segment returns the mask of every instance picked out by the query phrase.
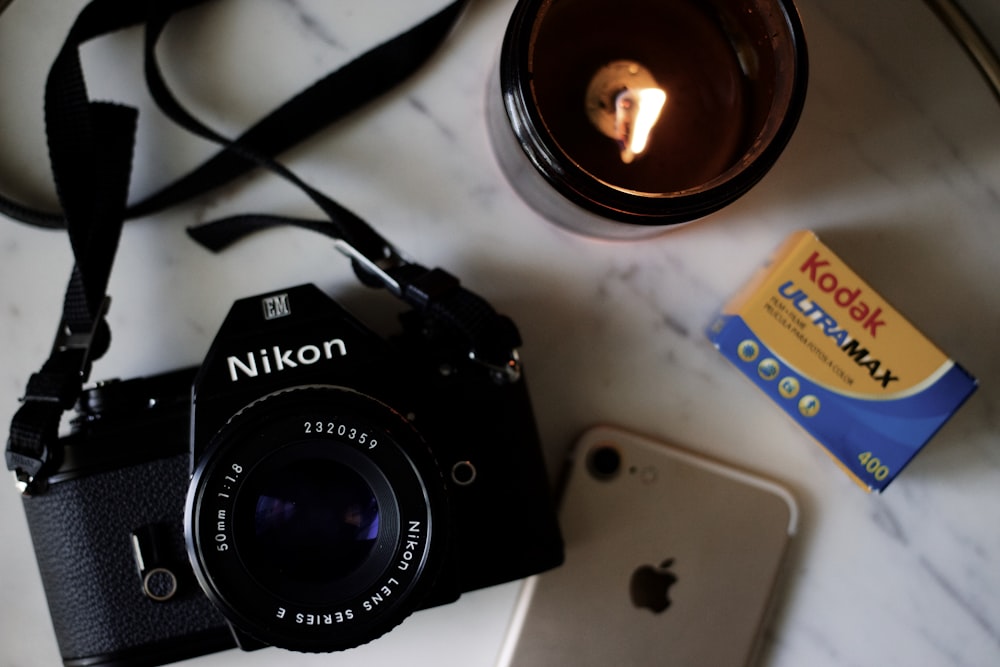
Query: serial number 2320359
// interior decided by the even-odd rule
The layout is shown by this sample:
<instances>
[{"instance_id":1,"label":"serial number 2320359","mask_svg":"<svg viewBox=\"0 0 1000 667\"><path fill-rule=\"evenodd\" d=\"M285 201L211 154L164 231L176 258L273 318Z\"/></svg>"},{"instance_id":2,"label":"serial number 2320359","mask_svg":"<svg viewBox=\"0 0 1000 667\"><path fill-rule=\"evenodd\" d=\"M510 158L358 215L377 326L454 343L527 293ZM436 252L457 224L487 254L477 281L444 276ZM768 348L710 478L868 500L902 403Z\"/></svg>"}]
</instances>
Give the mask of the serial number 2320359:
<instances>
[{"instance_id":1,"label":"serial number 2320359","mask_svg":"<svg viewBox=\"0 0 1000 667\"><path fill-rule=\"evenodd\" d=\"M325 421L307 421L303 423L303 431L305 434L324 435L333 435L344 438L357 443L370 449L374 449L378 444L378 440L367 432L351 426L340 423Z\"/></svg>"}]
</instances>

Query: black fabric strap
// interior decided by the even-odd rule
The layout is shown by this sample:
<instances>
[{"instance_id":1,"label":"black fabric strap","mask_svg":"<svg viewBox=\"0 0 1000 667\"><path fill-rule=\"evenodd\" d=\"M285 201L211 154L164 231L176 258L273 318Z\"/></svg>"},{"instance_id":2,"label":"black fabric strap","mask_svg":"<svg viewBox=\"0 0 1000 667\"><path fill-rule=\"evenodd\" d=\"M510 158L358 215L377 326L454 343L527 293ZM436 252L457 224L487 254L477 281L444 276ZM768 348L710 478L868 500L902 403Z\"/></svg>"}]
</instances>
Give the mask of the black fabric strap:
<instances>
[{"instance_id":1,"label":"black fabric strap","mask_svg":"<svg viewBox=\"0 0 1000 667\"><path fill-rule=\"evenodd\" d=\"M307 221L269 216L238 216L198 229L191 235L217 250L250 232L277 225L297 225L334 237L338 249L351 258L357 273L366 284L386 287L415 308L414 312L458 341L471 357L491 369L498 381L515 381L520 374L515 351L521 342L514 324L442 269L429 270L409 261L359 217L308 184L275 159L276 155L401 82L426 61L445 37L469 0L456 1L414 28L377 47L292 98L237 139L223 137L193 117L174 97L162 76L156 57L156 44L170 16L207 0L93 0L80 14L50 72L46 87L46 123L52 168L63 214L35 211L0 196L0 212L32 225L68 229L76 262L64 304L63 320L49 361L29 381L23 404L13 421L5 459L26 493L44 492L46 473L59 465L58 426L62 413L70 408L89 374L91 362L105 352L110 339L104 316L109 300L105 293L124 218L148 214L205 192L261 165L299 187L329 218L323 221ZM223 150L196 170L145 201L126 207L137 114L134 109L89 101L80 63L79 46L90 39L137 23L146 23L145 68L147 84L156 103L170 118L193 133L223 145Z\"/></svg>"},{"instance_id":2,"label":"black fabric strap","mask_svg":"<svg viewBox=\"0 0 1000 667\"><path fill-rule=\"evenodd\" d=\"M311 186L270 155L242 140L230 140L195 118L174 96L163 77L156 56L156 45L171 14L167 5L155 3L146 27L145 52L145 74L148 87L155 102L167 116L192 133L225 146L229 154L242 158L244 164L264 167L298 187L327 215L328 221L312 221L274 216L237 216L193 232L192 237L217 251L240 237L267 227L288 225L307 228L343 242L359 276L368 285L385 287L414 307L467 349L472 356L501 376L516 376L518 369L511 353L521 343L512 322L496 313L485 300L462 287L457 279L441 269L429 269L404 259L396 249L355 214ZM396 85L431 54L458 16L464 2L456 2L410 31L374 49L324 81L338 93L358 104L366 102L389 85ZM296 107L315 116L317 107L324 100L307 96L282 107L284 113L293 113ZM310 103L300 107L301 99Z\"/></svg>"},{"instance_id":3,"label":"black fabric strap","mask_svg":"<svg viewBox=\"0 0 1000 667\"><path fill-rule=\"evenodd\" d=\"M46 85L45 101L46 107L46 132L74 133L74 118L80 120L82 127L85 122L80 116L75 116L86 102L86 89L79 58L79 48L85 43L95 38L144 22L149 12L149 4L156 0L93 0L81 10L50 70ZM6 196L0 196L0 212L13 219L43 228L64 229L70 224L68 211L56 184L63 211L49 212L32 208ZM62 127L49 127L50 115L53 111L52 100L59 97L75 97L78 104L65 110L66 114L56 120L68 123ZM186 6L204 0L173 0L174 4ZM50 151L53 144L51 137L49 143ZM56 143L61 145L62 140L57 138Z\"/></svg>"},{"instance_id":4,"label":"black fabric strap","mask_svg":"<svg viewBox=\"0 0 1000 667\"><path fill-rule=\"evenodd\" d=\"M169 118L185 129L210 141L221 144L227 150L222 154L233 158L228 161L229 167L242 173L254 166L264 167L288 181L300 189L327 215L336 235L369 256L382 256L389 245L375 231L356 215L304 181L270 155L240 140L231 140L213 130L191 115L179 102L170 90L162 76L156 56L156 45L172 13L168 2L154 2L146 28L144 59L146 82L154 101ZM282 136L294 125L293 121L286 126L273 128L276 135L280 129ZM204 173L206 178L224 173L226 163L222 163L224 168L215 169L215 174ZM201 185L201 179L189 180L185 183ZM315 115L315 109L302 109L310 115ZM381 79L369 72L369 78ZM348 68L347 73L356 71Z\"/></svg>"},{"instance_id":5,"label":"black fabric strap","mask_svg":"<svg viewBox=\"0 0 1000 667\"><path fill-rule=\"evenodd\" d=\"M277 156L334 122L348 115L402 82L427 62L469 4L468 0L460 0L449 4L437 13L409 30L374 48L326 76L299 93L229 143L245 147L258 155ZM130 208L130 215L145 215L202 194L243 174L256 166L255 161L231 151L222 151L183 178ZM165 16L161 16L147 27L146 51L147 81L152 86L150 66L155 64L155 54L151 50L159 36ZM164 107L161 98L158 103L171 118L196 134L206 135L197 129L199 123L187 114L173 115L177 108Z\"/></svg>"},{"instance_id":6,"label":"black fabric strap","mask_svg":"<svg viewBox=\"0 0 1000 667\"><path fill-rule=\"evenodd\" d=\"M192 236L208 247L219 250L241 237L268 227L287 225L307 228L345 242L355 263L355 271L366 284L386 287L445 330L445 334L456 338L474 357L490 368L503 374L517 373L510 355L521 341L512 323L495 312L486 301L462 287L457 279L441 269L429 269L404 259L393 246L353 213L306 183L274 158L242 140L230 140L203 124L180 104L164 80L156 58L156 46L170 13L157 6L146 25L145 72L148 87L155 102L167 116L192 133L225 146L248 165L255 164L270 170L298 187L313 200L328 217L328 221L312 221L274 216L238 216L192 231ZM362 104L383 89L384 81L372 86L373 72L386 72L385 80L395 85L418 62L425 60L432 51L429 46L440 42L456 18L463 3L453 3L420 26L391 41L376 48L339 72L334 81L339 92ZM291 103L282 109L295 109ZM301 108L315 110L315 105Z\"/></svg>"},{"instance_id":7,"label":"black fabric strap","mask_svg":"<svg viewBox=\"0 0 1000 667\"><path fill-rule=\"evenodd\" d=\"M450 3L438 12L409 30L381 44L319 80L287 101L229 143L249 148L258 155L277 156L395 87L420 68L430 58L461 15L470 0L458 0ZM130 204L125 215L129 219L143 217L201 195L229 182L258 166L256 162L232 150L222 150L197 168L143 200ZM84 23L77 36L80 43L101 35L146 22L152 14L161 23L174 14L210 0L94 0L82 12L77 23ZM6 195L0 195L0 212L15 220L43 228L61 229L66 227L66 217L60 212L42 211L20 203Z\"/></svg>"},{"instance_id":8,"label":"black fabric strap","mask_svg":"<svg viewBox=\"0 0 1000 667\"><path fill-rule=\"evenodd\" d=\"M91 36L93 14L84 11L52 66L45 89L45 119L51 165L59 198L66 217L70 241L76 261L66 292L62 318L50 356L39 372L30 377L23 402L13 419L5 460L26 493L37 493L44 490L46 472L59 464L58 429L62 413L72 406L93 360L103 354L111 340L104 316L109 302L105 293L120 235L128 190L138 113L129 107L89 101L77 48Z\"/></svg>"}]
</instances>

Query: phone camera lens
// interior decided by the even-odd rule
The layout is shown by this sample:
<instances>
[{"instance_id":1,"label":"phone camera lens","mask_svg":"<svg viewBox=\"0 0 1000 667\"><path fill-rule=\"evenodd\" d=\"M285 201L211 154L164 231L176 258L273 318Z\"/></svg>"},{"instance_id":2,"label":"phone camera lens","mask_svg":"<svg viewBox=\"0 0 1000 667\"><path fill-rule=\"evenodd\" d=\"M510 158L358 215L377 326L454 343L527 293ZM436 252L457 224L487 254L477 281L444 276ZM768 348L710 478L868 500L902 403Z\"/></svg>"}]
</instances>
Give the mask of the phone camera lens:
<instances>
[{"instance_id":1,"label":"phone camera lens","mask_svg":"<svg viewBox=\"0 0 1000 667\"><path fill-rule=\"evenodd\" d=\"M618 450L614 447L610 445L600 445L589 452L587 463L587 467L592 476L600 480L609 480L615 477L621 468L621 456Z\"/></svg>"}]
</instances>

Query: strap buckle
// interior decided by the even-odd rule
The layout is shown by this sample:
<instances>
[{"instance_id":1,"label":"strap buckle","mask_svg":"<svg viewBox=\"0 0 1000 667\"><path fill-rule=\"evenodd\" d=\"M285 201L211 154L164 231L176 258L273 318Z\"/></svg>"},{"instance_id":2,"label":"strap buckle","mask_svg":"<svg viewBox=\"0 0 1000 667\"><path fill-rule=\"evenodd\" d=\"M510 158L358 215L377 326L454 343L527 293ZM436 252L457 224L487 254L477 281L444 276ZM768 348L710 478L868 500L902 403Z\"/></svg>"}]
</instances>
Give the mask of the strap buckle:
<instances>
[{"instance_id":1,"label":"strap buckle","mask_svg":"<svg viewBox=\"0 0 1000 667\"><path fill-rule=\"evenodd\" d=\"M472 337L468 358L486 369L492 379L499 384L514 384L521 378L522 368L517 348L520 343L516 330L506 318L502 318L477 297L461 288L458 279L441 269L428 269L408 261L389 244L385 244L385 257L377 260L368 256L343 239L334 239L334 246L391 293L426 313L433 310L429 307L460 291L465 292L467 301L475 300L493 318L497 328L488 332L478 331L473 335L471 322L463 322L462 326L471 329L464 332ZM503 341L502 351L498 351L496 344L484 345L482 349L477 349L477 343L486 343L485 337L496 338Z\"/></svg>"},{"instance_id":2,"label":"strap buckle","mask_svg":"<svg viewBox=\"0 0 1000 667\"><path fill-rule=\"evenodd\" d=\"M88 331L74 331L64 313L48 360L40 371L30 377L20 409L15 413L5 455L7 467L13 473L16 486L24 496L43 494L47 487L46 471L58 464L61 454L58 429L61 414L72 406L90 373L92 362L103 354L107 346L107 334L100 331L110 306L110 297L105 296L99 305Z\"/></svg>"},{"instance_id":3,"label":"strap buckle","mask_svg":"<svg viewBox=\"0 0 1000 667\"><path fill-rule=\"evenodd\" d=\"M409 264L396 249L387 243L383 245L384 258L374 258L370 257L344 239L336 238L333 246L342 254L350 259L354 264L362 269L366 275L397 297L402 297L403 287L399 281L392 276L389 272Z\"/></svg>"},{"instance_id":4,"label":"strap buckle","mask_svg":"<svg viewBox=\"0 0 1000 667\"><path fill-rule=\"evenodd\" d=\"M27 498L37 495L45 491L48 485L40 485L40 483L36 483L36 478L26 471L19 468L11 472L13 473L15 483L15 487L21 495Z\"/></svg>"},{"instance_id":5,"label":"strap buckle","mask_svg":"<svg viewBox=\"0 0 1000 667\"><path fill-rule=\"evenodd\" d=\"M110 308L111 300L110 296L104 296L94 315L90 329L82 332L73 330L64 316L60 324L50 353L53 358L69 353L77 353L80 357L78 373L83 382L89 377L92 363L104 353L105 349L94 349L94 342ZM107 341L104 341L101 346L106 348Z\"/></svg>"}]
</instances>

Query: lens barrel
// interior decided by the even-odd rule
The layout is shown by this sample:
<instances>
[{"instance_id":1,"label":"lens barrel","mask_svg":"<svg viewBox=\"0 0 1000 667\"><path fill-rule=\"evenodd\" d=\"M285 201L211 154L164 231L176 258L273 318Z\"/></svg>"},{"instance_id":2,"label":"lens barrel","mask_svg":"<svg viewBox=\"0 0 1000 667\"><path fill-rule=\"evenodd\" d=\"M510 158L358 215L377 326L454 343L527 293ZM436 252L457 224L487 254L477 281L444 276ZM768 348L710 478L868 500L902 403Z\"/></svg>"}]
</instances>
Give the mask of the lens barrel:
<instances>
[{"instance_id":1,"label":"lens barrel","mask_svg":"<svg viewBox=\"0 0 1000 667\"><path fill-rule=\"evenodd\" d=\"M444 481L428 446L402 415L375 399L347 388L308 385L271 394L240 411L215 437L197 467L189 490L185 520L190 559L203 590L235 627L260 642L296 651L323 652L355 647L386 633L419 607L435 578L447 546L448 525Z\"/></svg>"}]
</instances>

